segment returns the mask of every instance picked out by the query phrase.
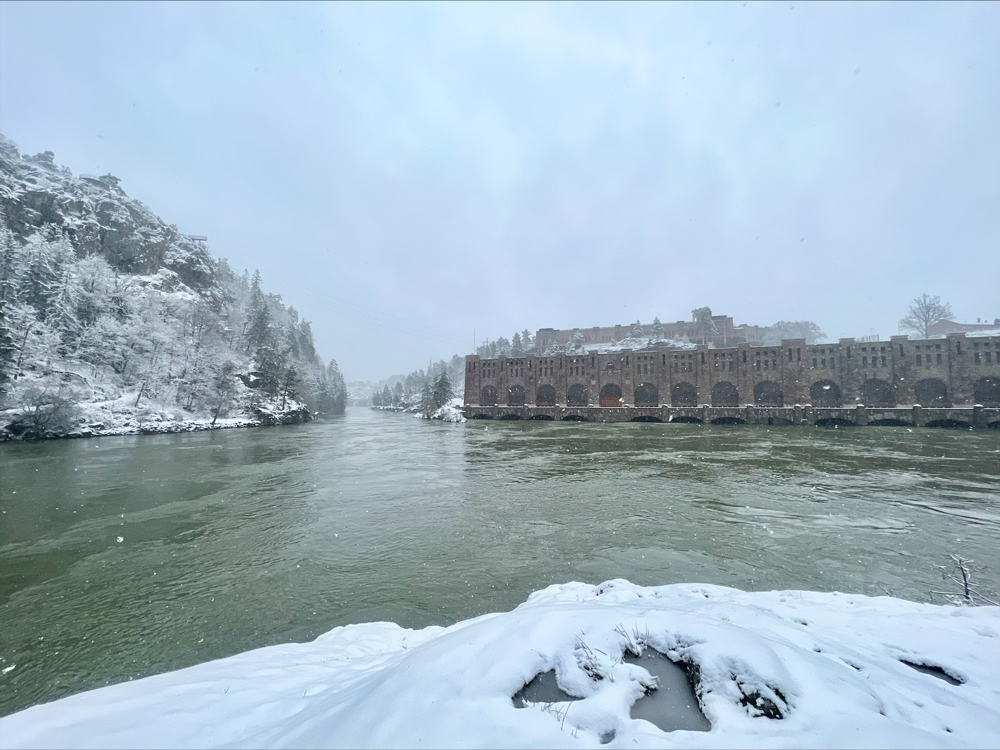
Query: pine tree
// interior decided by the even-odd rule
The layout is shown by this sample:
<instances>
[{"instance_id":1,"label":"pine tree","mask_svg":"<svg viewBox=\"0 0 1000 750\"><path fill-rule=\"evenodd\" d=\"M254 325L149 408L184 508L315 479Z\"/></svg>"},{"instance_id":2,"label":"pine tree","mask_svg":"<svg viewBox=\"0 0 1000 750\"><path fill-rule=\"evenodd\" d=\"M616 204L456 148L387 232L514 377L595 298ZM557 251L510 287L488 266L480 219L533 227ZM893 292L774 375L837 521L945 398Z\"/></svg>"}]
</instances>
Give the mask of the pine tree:
<instances>
[{"instance_id":1,"label":"pine tree","mask_svg":"<svg viewBox=\"0 0 1000 750\"><path fill-rule=\"evenodd\" d=\"M286 372L286 357L273 346L265 345L258 350L256 357L260 381L259 388L269 395L277 395Z\"/></svg>"},{"instance_id":2,"label":"pine tree","mask_svg":"<svg viewBox=\"0 0 1000 750\"><path fill-rule=\"evenodd\" d=\"M63 270L59 265L59 257L51 244L36 236L29 245L27 263L18 284L18 293L21 300L35 308L41 320L45 320L61 290L63 279Z\"/></svg>"},{"instance_id":3,"label":"pine tree","mask_svg":"<svg viewBox=\"0 0 1000 750\"><path fill-rule=\"evenodd\" d=\"M21 266L21 246L6 225L4 213L0 211L0 301L12 301L16 295L17 281L16 277L18 270Z\"/></svg>"},{"instance_id":4,"label":"pine tree","mask_svg":"<svg viewBox=\"0 0 1000 750\"><path fill-rule=\"evenodd\" d=\"M443 369L433 388L432 397L437 409L449 403L453 395L453 389L446 370L447 369Z\"/></svg>"},{"instance_id":5,"label":"pine tree","mask_svg":"<svg viewBox=\"0 0 1000 750\"><path fill-rule=\"evenodd\" d=\"M281 388L282 397L281 408L283 411L288 399L294 400L298 398L300 381L297 369L293 365L288 367L283 378Z\"/></svg>"},{"instance_id":6,"label":"pine tree","mask_svg":"<svg viewBox=\"0 0 1000 750\"><path fill-rule=\"evenodd\" d=\"M654 342L664 340L665 336L665 332L662 323L658 317L654 317L654 319L651 331L651 338Z\"/></svg>"},{"instance_id":7,"label":"pine tree","mask_svg":"<svg viewBox=\"0 0 1000 750\"><path fill-rule=\"evenodd\" d=\"M246 336L247 340L246 350L248 353L252 351L258 351L263 348L272 344L271 319L270 313L267 306L264 305L258 308L251 319L251 324Z\"/></svg>"},{"instance_id":8,"label":"pine tree","mask_svg":"<svg viewBox=\"0 0 1000 750\"><path fill-rule=\"evenodd\" d=\"M523 355L523 350L522 341L520 333L515 332L511 341L511 356L519 357Z\"/></svg>"},{"instance_id":9,"label":"pine tree","mask_svg":"<svg viewBox=\"0 0 1000 750\"><path fill-rule=\"evenodd\" d=\"M0 297L0 405L3 405L5 396L13 379L16 359L17 345L15 341L15 333L7 311L8 301Z\"/></svg>"},{"instance_id":10,"label":"pine tree","mask_svg":"<svg viewBox=\"0 0 1000 750\"><path fill-rule=\"evenodd\" d=\"M421 411L425 419L429 419L437 407L434 398L434 391L432 383L430 379L430 374L428 373L422 380L421 391Z\"/></svg>"}]
</instances>

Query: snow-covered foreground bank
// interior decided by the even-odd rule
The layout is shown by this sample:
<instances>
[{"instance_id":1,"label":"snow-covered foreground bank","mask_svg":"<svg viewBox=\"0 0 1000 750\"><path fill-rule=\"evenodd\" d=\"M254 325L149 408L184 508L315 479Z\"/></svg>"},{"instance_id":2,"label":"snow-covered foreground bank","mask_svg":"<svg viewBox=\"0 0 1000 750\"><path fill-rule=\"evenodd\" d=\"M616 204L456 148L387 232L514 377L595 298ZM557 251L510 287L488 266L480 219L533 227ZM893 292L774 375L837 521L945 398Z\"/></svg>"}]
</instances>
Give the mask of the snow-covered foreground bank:
<instances>
[{"instance_id":1,"label":"snow-covered foreground bank","mask_svg":"<svg viewBox=\"0 0 1000 750\"><path fill-rule=\"evenodd\" d=\"M311 643L273 646L158 676L80 694L0 719L0 746L97 747L313 747L453 747L653 747L994 747L1000 744L1000 609L925 605L891 598L804 592L747 593L722 587L689 584L644 588L619 580L596 586L572 583L538 591L513 612L487 615L453 625L413 631L386 622L338 627ZM656 650L687 666L711 730L663 732L651 723L630 718L630 708L654 683L646 669L621 660L634 647ZM511 697L537 675L554 669L561 689L583 700L516 707ZM915 669L904 662L940 668L937 675Z\"/></svg>"}]
</instances>

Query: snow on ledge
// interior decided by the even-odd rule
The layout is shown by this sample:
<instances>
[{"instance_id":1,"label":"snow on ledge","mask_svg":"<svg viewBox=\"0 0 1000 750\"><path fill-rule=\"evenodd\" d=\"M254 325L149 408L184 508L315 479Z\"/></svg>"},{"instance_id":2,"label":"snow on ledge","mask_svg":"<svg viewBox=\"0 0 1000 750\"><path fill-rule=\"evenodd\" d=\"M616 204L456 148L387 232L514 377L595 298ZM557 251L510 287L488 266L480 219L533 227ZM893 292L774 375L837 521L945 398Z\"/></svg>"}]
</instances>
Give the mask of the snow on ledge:
<instances>
[{"instance_id":1,"label":"snow on ledge","mask_svg":"<svg viewBox=\"0 0 1000 750\"><path fill-rule=\"evenodd\" d=\"M0 747L304 747L597 747L614 733L606 747L984 747L1000 745L1000 607L967 608L913 603L892 598L790 591L751 593L711 585L636 586L620 579L596 586L572 582L538 591L512 612L486 615L445 628L405 629L388 622L339 627L311 642L268 647L170 673L82 693L0 719ZM710 732L663 732L651 723L629 718L630 705L642 696L650 675L640 666L621 662L620 656L634 636L677 661L696 666L699 702L712 727ZM536 704L517 709L510 698L535 675L555 668L560 687L581 699L558 707ZM772 698L783 718L769 718L754 707L754 695ZM905 662L939 668L953 678L950 682L908 666Z\"/></svg>"}]
</instances>

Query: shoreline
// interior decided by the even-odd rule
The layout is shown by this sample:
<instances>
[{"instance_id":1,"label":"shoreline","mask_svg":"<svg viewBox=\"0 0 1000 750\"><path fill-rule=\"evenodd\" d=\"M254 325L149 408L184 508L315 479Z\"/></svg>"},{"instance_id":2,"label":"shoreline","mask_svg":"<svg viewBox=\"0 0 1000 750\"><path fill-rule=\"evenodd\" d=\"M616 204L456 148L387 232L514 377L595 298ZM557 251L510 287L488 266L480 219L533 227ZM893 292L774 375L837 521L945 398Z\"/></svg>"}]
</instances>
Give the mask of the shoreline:
<instances>
[{"instance_id":1,"label":"shoreline","mask_svg":"<svg viewBox=\"0 0 1000 750\"><path fill-rule=\"evenodd\" d=\"M0 428L0 445L8 443L32 443L52 440L147 435L174 434L242 428L269 427L297 424L313 421L316 417L305 408L301 408L282 412L271 412L262 410L255 416L233 417L216 420L214 424L209 420L166 421L148 424L126 424L110 428L89 426L61 434L48 434L24 437L11 433L6 427Z\"/></svg>"}]
</instances>

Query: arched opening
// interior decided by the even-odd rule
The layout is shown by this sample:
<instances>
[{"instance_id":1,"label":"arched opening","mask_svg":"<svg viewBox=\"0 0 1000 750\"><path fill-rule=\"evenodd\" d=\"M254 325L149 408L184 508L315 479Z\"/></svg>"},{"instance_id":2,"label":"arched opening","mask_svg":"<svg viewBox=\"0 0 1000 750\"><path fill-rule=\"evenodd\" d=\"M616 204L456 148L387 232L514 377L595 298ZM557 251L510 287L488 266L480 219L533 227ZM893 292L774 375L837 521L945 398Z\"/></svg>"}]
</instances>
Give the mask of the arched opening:
<instances>
[{"instance_id":1,"label":"arched opening","mask_svg":"<svg viewBox=\"0 0 1000 750\"><path fill-rule=\"evenodd\" d=\"M895 406L895 399L892 390L891 385L885 381L876 378L872 378L864 382L861 388L860 395L860 401L866 406L887 408Z\"/></svg>"},{"instance_id":2,"label":"arched opening","mask_svg":"<svg viewBox=\"0 0 1000 750\"><path fill-rule=\"evenodd\" d=\"M507 413L509 414L503 414L500 418L500 420L505 421L510 421L521 420L521 415L515 414Z\"/></svg>"},{"instance_id":3,"label":"arched opening","mask_svg":"<svg viewBox=\"0 0 1000 750\"><path fill-rule=\"evenodd\" d=\"M697 388L692 384L688 382L680 382L673 385L671 389L671 404L675 407L690 407L697 406Z\"/></svg>"},{"instance_id":4,"label":"arched opening","mask_svg":"<svg viewBox=\"0 0 1000 750\"><path fill-rule=\"evenodd\" d=\"M654 384L643 383L636 388L634 396L635 402L635 406L640 407L655 407L659 405L659 394L658 389Z\"/></svg>"},{"instance_id":5,"label":"arched opening","mask_svg":"<svg viewBox=\"0 0 1000 750\"><path fill-rule=\"evenodd\" d=\"M982 377L977 380L974 385L974 397L975 403L988 407L1000 407L1000 378L992 377Z\"/></svg>"},{"instance_id":6,"label":"arched opening","mask_svg":"<svg viewBox=\"0 0 1000 750\"><path fill-rule=\"evenodd\" d=\"M536 395L536 406L554 406L556 402L556 392L553 386L549 385L543 385L538 388Z\"/></svg>"},{"instance_id":7,"label":"arched opening","mask_svg":"<svg viewBox=\"0 0 1000 750\"><path fill-rule=\"evenodd\" d=\"M941 380L937 378L930 378L919 381L914 388L914 401L922 406L933 407L946 407L951 405L948 397L946 384Z\"/></svg>"},{"instance_id":8,"label":"arched opening","mask_svg":"<svg viewBox=\"0 0 1000 750\"><path fill-rule=\"evenodd\" d=\"M737 417L720 417L711 420L711 424L716 425L741 425L746 424L745 420Z\"/></svg>"},{"instance_id":9,"label":"arched opening","mask_svg":"<svg viewBox=\"0 0 1000 750\"><path fill-rule=\"evenodd\" d=\"M763 381L756 384L754 388L754 394L755 404L759 406L772 407L779 407L783 406L783 400L782 391L780 385L773 381Z\"/></svg>"},{"instance_id":10,"label":"arched opening","mask_svg":"<svg viewBox=\"0 0 1000 750\"><path fill-rule=\"evenodd\" d=\"M599 394L599 402L601 407L616 407L621 406L621 402L622 392L620 387L612 382L602 387Z\"/></svg>"},{"instance_id":11,"label":"arched opening","mask_svg":"<svg viewBox=\"0 0 1000 750\"><path fill-rule=\"evenodd\" d=\"M702 420L695 417L685 416L678 416L670 418L670 422L674 423L693 424L702 424Z\"/></svg>"},{"instance_id":12,"label":"arched opening","mask_svg":"<svg viewBox=\"0 0 1000 750\"><path fill-rule=\"evenodd\" d=\"M537 414L530 417L529 420L544 421L554 421L552 416L547 414Z\"/></svg>"},{"instance_id":13,"label":"arched opening","mask_svg":"<svg viewBox=\"0 0 1000 750\"><path fill-rule=\"evenodd\" d=\"M563 417L561 421L576 422L588 422L587 418L581 415L571 414Z\"/></svg>"},{"instance_id":14,"label":"arched opening","mask_svg":"<svg viewBox=\"0 0 1000 750\"><path fill-rule=\"evenodd\" d=\"M838 384L830 380L823 380L812 384L810 388L810 398L812 406L821 407L833 408L842 406L842 399L841 390Z\"/></svg>"},{"instance_id":15,"label":"arched opening","mask_svg":"<svg viewBox=\"0 0 1000 750\"><path fill-rule=\"evenodd\" d=\"M869 426L905 427L911 427L913 426L912 422L893 418L874 420L869 422Z\"/></svg>"},{"instance_id":16,"label":"arched opening","mask_svg":"<svg viewBox=\"0 0 1000 750\"><path fill-rule=\"evenodd\" d=\"M588 406L587 390L585 387L579 384L575 384L569 388L567 396L567 406Z\"/></svg>"},{"instance_id":17,"label":"arched opening","mask_svg":"<svg viewBox=\"0 0 1000 750\"><path fill-rule=\"evenodd\" d=\"M508 405L513 406L524 406L526 397L525 391L523 387L519 385L514 385L509 389L508 396Z\"/></svg>"},{"instance_id":18,"label":"arched opening","mask_svg":"<svg viewBox=\"0 0 1000 750\"><path fill-rule=\"evenodd\" d=\"M484 414L473 414L470 419L490 420L494 418L490 415Z\"/></svg>"},{"instance_id":19,"label":"arched opening","mask_svg":"<svg viewBox=\"0 0 1000 750\"><path fill-rule=\"evenodd\" d=\"M933 428L956 429L971 429L971 425L967 422L959 420L945 419L929 421L924 425L927 427Z\"/></svg>"},{"instance_id":20,"label":"arched opening","mask_svg":"<svg viewBox=\"0 0 1000 750\"><path fill-rule=\"evenodd\" d=\"M713 407L734 407L739 405L739 400L737 387L732 383L728 381L722 381L715 384L712 389L711 396Z\"/></svg>"},{"instance_id":21,"label":"arched opening","mask_svg":"<svg viewBox=\"0 0 1000 750\"><path fill-rule=\"evenodd\" d=\"M486 386L482 389L481 396L481 405L488 406L492 406L498 404L497 391L494 386Z\"/></svg>"},{"instance_id":22,"label":"arched opening","mask_svg":"<svg viewBox=\"0 0 1000 750\"><path fill-rule=\"evenodd\" d=\"M854 423L849 420L841 418L834 417L832 418L824 418L820 419L815 422L816 426L827 427L854 426Z\"/></svg>"},{"instance_id":23,"label":"arched opening","mask_svg":"<svg viewBox=\"0 0 1000 750\"><path fill-rule=\"evenodd\" d=\"M631 419L632 422L651 423L662 423L662 419L657 417L649 416L639 416Z\"/></svg>"}]
</instances>

